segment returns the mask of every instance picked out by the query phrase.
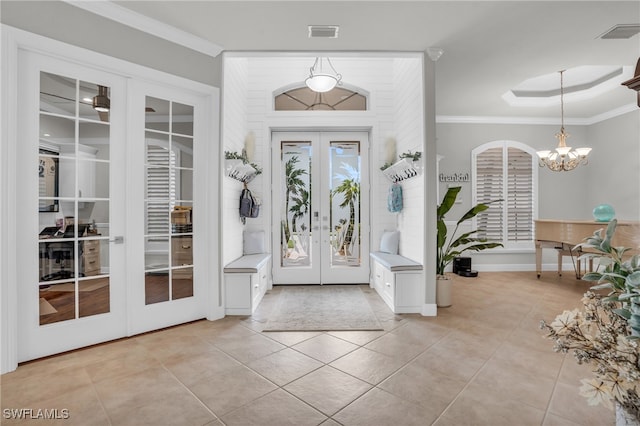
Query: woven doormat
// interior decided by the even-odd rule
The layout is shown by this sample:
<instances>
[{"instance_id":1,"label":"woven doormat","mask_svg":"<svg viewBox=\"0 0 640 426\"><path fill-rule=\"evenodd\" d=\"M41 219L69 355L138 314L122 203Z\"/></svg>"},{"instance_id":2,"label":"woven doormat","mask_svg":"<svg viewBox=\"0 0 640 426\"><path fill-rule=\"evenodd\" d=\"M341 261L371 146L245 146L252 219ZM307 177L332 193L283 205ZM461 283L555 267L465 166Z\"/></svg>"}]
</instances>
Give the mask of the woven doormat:
<instances>
[{"instance_id":1,"label":"woven doormat","mask_svg":"<svg viewBox=\"0 0 640 426\"><path fill-rule=\"evenodd\" d=\"M351 285L325 285L323 286L283 286L276 306L271 314L263 331L330 331L353 330L383 330L370 305L359 286Z\"/></svg>"}]
</instances>

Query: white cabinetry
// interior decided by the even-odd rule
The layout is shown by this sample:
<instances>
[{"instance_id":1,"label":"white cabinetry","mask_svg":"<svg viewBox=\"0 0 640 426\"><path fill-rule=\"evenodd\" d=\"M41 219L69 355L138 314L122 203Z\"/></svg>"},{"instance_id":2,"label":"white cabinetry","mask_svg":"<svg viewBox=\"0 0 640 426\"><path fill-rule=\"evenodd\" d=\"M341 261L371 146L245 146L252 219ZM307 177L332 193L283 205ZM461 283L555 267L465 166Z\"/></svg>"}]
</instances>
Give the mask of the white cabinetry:
<instances>
[{"instance_id":1,"label":"white cabinetry","mask_svg":"<svg viewBox=\"0 0 640 426\"><path fill-rule=\"evenodd\" d=\"M270 255L250 255L242 257L228 265L224 269L225 293L225 314L230 315L251 315L255 310L269 287Z\"/></svg>"},{"instance_id":2,"label":"white cabinetry","mask_svg":"<svg viewBox=\"0 0 640 426\"><path fill-rule=\"evenodd\" d=\"M403 270L399 270L402 266L395 265L393 272L389 266L372 256L372 271L371 284L391 310L395 313L421 313L424 296L424 285L423 274L421 270ZM405 259L400 256L396 256L401 260Z\"/></svg>"},{"instance_id":3,"label":"white cabinetry","mask_svg":"<svg viewBox=\"0 0 640 426\"><path fill-rule=\"evenodd\" d=\"M73 146L62 146L60 150L59 171L59 191L60 197L67 198L94 198L96 193L96 163L95 161L97 149L83 145L79 145L77 159L71 157L76 157ZM77 191L73 192L76 187L75 176L76 167L78 171L78 182Z\"/></svg>"}]
</instances>

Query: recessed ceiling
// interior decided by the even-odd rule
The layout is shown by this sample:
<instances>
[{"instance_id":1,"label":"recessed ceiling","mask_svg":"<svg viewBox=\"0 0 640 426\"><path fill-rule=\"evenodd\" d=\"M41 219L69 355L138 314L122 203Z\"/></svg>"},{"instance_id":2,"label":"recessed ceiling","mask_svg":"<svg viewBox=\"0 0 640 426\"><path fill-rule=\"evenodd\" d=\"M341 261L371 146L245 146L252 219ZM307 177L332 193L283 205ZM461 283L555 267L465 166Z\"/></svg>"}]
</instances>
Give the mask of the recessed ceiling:
<instances>
[{"instance_id":1,"label":"recessed ceiling","mask_svg":"<svg viewBox=\"0 0 640 426\"><path fill-rule=\"evenodd\" d=\"M563 70L563 88L565 101L572 102L595 98L605 93L618 89L622 82L633 76L633 68L619 65L607 66L593 66L585 65ZM528 79L522 82L503 95L503 99L511 106L517 107L521 106L542 107L559 104L561 91L560 82L560 71Z\"/></svg>"}]
</instances>

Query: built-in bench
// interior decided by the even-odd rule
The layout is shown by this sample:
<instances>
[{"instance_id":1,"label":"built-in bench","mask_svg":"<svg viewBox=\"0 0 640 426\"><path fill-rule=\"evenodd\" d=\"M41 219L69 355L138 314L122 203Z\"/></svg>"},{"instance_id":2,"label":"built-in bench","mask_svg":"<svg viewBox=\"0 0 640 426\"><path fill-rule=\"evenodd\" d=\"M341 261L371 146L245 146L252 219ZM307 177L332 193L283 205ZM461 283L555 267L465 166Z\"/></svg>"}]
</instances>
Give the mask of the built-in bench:
<instances>
[{"instance_id":1,"label":"built-in bench","mask_svg":"<svg viewBox=\"0 0 640 426\"><path fill-rule=\"evenodd\" d=\"M269 275L269 267L271 256L269 253L262 253L244 255L228 264L224 268L225 300L225 314L230 315L252 315L265 293L270 288Z\"/></svg>"},{"instance_id":2,"label":"built-in bench","mask_svg":"<svg viewBox=\"0 0 640 426\"><path fill-rule=\"evenodd\" d=\"M369 253L372 261L370 284L377 292L394 313L420 313L422 309L423 291L423 266L419 263L400 255L377 251Z\"/></svg>"}]
</instances>

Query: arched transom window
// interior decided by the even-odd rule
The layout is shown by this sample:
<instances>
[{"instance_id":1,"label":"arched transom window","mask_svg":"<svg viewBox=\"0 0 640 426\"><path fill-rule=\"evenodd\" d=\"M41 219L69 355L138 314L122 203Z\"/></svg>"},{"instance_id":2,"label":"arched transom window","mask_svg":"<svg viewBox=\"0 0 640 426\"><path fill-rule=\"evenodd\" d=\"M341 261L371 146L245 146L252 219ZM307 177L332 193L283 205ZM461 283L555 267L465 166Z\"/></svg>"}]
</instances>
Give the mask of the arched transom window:
<instances>
[{"instance_id":1,"label":"arched transom window","mask_svg":"<svg viewBox=\"0 0 640 426\"><path fill-rule=\"evenodd\" d=\"M337 87L327 92L321 93L315 92L305 86L299 86L286 90L280 94L275 96L275 111L282 111L327 110L344 111L367 111L367 96L360 91L344 87Z\"/></svg>"}]
</instances>

